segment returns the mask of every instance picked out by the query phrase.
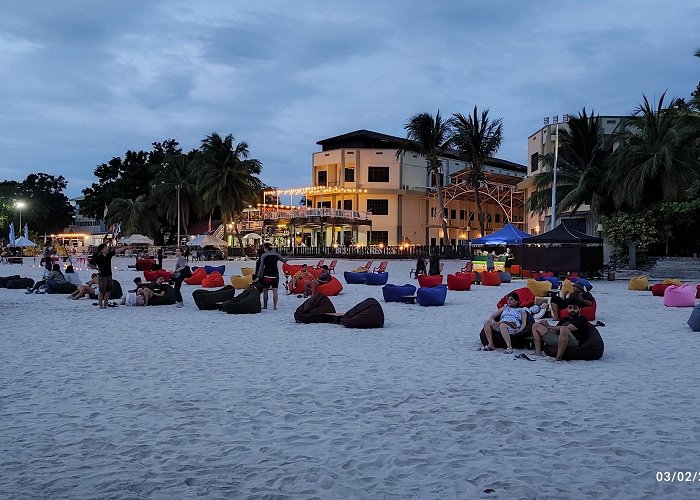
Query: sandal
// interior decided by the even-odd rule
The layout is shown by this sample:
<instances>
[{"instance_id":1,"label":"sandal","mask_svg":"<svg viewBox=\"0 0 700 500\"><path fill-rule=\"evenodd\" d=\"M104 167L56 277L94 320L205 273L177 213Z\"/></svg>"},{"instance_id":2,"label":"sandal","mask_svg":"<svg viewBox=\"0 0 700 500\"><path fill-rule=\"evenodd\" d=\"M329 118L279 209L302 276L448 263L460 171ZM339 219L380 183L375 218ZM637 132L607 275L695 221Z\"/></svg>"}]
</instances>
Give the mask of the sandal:
<instances>
[{"instance_id":1,"label":"sandal","mask_svg":"<svg viewBox=\"0 0 700 500\"><path fill-rule=\"evenodd\" d=\"M596 323L592 326L599 327L604 327L605 325L606 324L600 321L596 321Z\"/></svg>"},{"instance_id":2,"label":"sandal","mask_svg":"<svg viewBox=\"0 0 700 500\"><path fill-rule=\"evenodd\" d=\"M489 347L487 344L486 346L482 346L477 350L482 351L495 351L495 348Z\"/></svg>"},{"instance_id":3,"label":"sandal","mask_svg":"<svg viewBox=\"0 0 700 500\"><path fill-rule=\"evenodd\" d=\"M504 350L504 354L513 354L513 349L511 348L507 348Z\"/></svg>"}]
</instances>

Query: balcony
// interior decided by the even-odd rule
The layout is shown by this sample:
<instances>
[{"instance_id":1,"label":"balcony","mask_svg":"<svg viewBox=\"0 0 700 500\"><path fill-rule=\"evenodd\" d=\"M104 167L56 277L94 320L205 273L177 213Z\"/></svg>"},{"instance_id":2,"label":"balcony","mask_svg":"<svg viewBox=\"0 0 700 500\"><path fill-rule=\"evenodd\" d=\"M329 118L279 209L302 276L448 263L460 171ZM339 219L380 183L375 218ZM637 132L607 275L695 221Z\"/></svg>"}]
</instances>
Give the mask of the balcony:
<instances>
[{"instance_id":1,"label":"balcony","mask_svg":"<svg viewBox=\"0 0 700 500\"><path fill-rule=\"evenodd\" d=\"M328 208L302 208L282 209L267 209L262 212L262 216L266 225L277 225L281 224L294 225L336 225L340 226L345 225L364 225L371 226L371 213L359 211Z\"/></svg>"}]
</instances>

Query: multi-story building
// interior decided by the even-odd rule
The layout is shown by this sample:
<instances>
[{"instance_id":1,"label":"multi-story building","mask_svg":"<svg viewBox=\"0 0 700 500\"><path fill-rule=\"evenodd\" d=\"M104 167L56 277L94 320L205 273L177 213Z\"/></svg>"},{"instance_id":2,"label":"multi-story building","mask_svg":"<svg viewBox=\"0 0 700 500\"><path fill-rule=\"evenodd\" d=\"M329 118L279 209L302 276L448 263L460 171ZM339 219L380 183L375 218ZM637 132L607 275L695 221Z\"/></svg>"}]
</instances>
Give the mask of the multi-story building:
<instances>
[{"instance_id":1,"label":"multi-story building","mask_svg":"<svg viewBox=\"0 0 700 500\"><path fill-rule=\"evenodd\" d=\"M428 174L424 157L414 153L396 154L406 139L366 130L360 130L318 141L322 150L313 154L311 187L267 193L272 195L303 194L308 200L309 208L283 216L285 224L290 223L297 242L303 241L306 245L355 244L364 245L439 244L442 236L441 217L447 219L448 237L452 245L467 244L470 239L479 236L476 208L472 193L464 187L465 162L455 154L445 154L442 161L446 201L445 212L439 215L433 180ZM525 178L526 166L494 158L485 165L487 181L480 191L485 215L487 232L498 229L508 222L523 224L523 197L516 185Z\"/></svg>"}]
</instances>

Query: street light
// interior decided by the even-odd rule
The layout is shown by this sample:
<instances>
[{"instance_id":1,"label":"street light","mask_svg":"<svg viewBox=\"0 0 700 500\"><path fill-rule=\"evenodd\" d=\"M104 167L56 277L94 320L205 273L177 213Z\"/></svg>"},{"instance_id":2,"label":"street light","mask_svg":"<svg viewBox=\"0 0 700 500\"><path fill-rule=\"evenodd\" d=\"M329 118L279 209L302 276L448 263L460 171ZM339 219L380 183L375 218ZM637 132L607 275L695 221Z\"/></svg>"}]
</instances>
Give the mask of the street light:
<instances>
[{"instance_id":1,"label":"street light","mask_svg":"<svg viewBox=\"0 0 700 500\"><path fill-rule=\"evenodd\" d=\"M177 241L176 245L179 246L180 244L180 228L181 224L180 219L181 215L180 200L180 190L182 186L178 183L175 188L176 188L177 194Z\"/></svg>"},{"instance_id":2,"label":"street light","mask_svg":"<svg viewBox=\"0 0 700 500\"><path fill-rule=\"evenodd\" d=\"M25 203L22 201L17 201L15 202L15 206L19 211L19 229L18 229L21 233L22 229L22 210L25 206Z\"/></svg>"},{"instance_id":3,"label":"street light","mask_svg":"<svg viewBox=\"0 0 700 500\"><path fill-rule=\"evenodd\" d=\"M553 167L552 194L551 224L551 229L554 229L556 224L556 197L557 175L558 147L559 145L558 140L559 120L559 116L555 114L552 118L554 124L556 125L555 130L555 147ZM569 114L563 114L563 122L569 122ZM545 117L544 122L545 126L549 126L549 117Z\"/></svg>"}]
</instances>

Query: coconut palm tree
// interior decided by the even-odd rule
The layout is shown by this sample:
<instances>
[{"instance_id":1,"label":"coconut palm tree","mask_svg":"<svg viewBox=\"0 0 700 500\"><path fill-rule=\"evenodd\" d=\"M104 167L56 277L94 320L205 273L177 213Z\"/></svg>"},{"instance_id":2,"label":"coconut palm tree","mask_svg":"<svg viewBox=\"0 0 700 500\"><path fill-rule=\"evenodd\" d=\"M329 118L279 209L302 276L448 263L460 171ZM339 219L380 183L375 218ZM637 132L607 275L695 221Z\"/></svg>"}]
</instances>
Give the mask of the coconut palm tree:
<instances>
[{"instance_id":1,"label":"coconut palm tree","mask_svg":"<svg viewBox=\"0 0 700 500\"><path fill-rule=\"evenodd\" d=\"M695 128L689 123L687 114L677 111L677 99L673 99L669 102L668 109L664 107L665 92L660 98L655 108L644 95L643 101L627 124L613 138L617 147L610 158L610 168L606 176L617 207L641 208L651 203L662 201L685 201L689 193L688 188L700 179L700 169L698 165L697 145Z\"/></svg>"},{"instance_id":2,"label":"coconut palm tree","mask_svg":"<svg viewBox=\"0 0 700 500\"><path fill-rule=\"evenodd\" d=\"M590 205L594 220L598 219L598 214L605 210L610 199L605 180L608 159L611 152L610 142L605 139L600 117L590 113L590 116L584 107L577 117L570 117L567 127L559 131L559 155L557 167L557 212L561 213L567 210L575 212L584 204ZM534 191L526 203L526 208L531 212L542 213L551 208L551 201L553 153L540 157L548 168L533 176Z\"/></svg>"},{"instance_id":3,"label":"coconut palm tree","mask_svg":"<svg viewBox=\"0 0 700 500\"><path fill-rule=\"evenodd\" d=\"M146 195L139 195L135 200L120 198L116 198L109 204L108 209L107 224L121 224L121 233L129 235L137 233L153 237L155 236L159 227L159 221L154 211L155 205Z\"/></svg>"},{"instance_id":4,"label":"coconut palm tree","mask_svg":"<svg viewBox=\"0 0 700 500\"><path fill-rule=\"evenodd\" d=\"M162 164L154 167L156 174L151 184L152 188L150 198L157 201L156 213L160 217L164 217L171 226L176 226L178 222L178 209L180 214L180 229L186 235L189 224L189 219L191 208L197 208L197 199L196 182L189 166L191 160L190 156L183 154L167 155ZM179 188L180 202L178 207L177 194Z\"/></svg>"},{"instance_id":5,"label":"coconut palm tree","mask_svg":"<svg viewBox=\"0 0 700 500\"><path fill-rule=\"evenodd\" d=\"M503 138L502 117L492 121L488 118L489 109L482 110L480 117L476 105L472 114L466 116L459 113L454 114L451 121L454 131L450 144L458 151L461 158L469 164L469 171L465 180L467 184L474 192L480 230L481 234L485 236L485 215L481 207L480 188L485 181L485 174L484 167L486 161L494 156L500 147Z\"/></svg>"},{"instance_id":6,"label":"coconut palm tree","mask_svg":"<svg viewBox=\"0 0 700 500\"><path fill-rule=\"evenodd\" d=\"M234 137L230 134L223 138L218 133L213 133L204 139L198 155L193 161L193 167L197 172L197 190L204 204L205 211L213 211L218 205L220 209L225 229L227 223L233 219L235 214L241 211L255 200L261 188L262 184L258 176L263 168L260 161L256 159L248 159L249 151L248 144L244 141L234 144Z\"/></svg>"},{"instance_id":7,"label":"coconut palm tree","mask_svg":"<svg viewBox=\"0 0 700 500\"><path fill-rule=\"evenodd\" d=\"M443 234L443 246L449 246L449 238L446 220L444 216L445 206L442 181L442 163L439 156L448 148L451 132L450 122L442 119L439 109L434 117L428 113L419 113L410 118L404 127L407 133L405 143L397 150L396 157L399 158L407 152L417 153L425 158L428 175L434 181L438 200L438 206Z\"/></svg>"}]
</instances>

